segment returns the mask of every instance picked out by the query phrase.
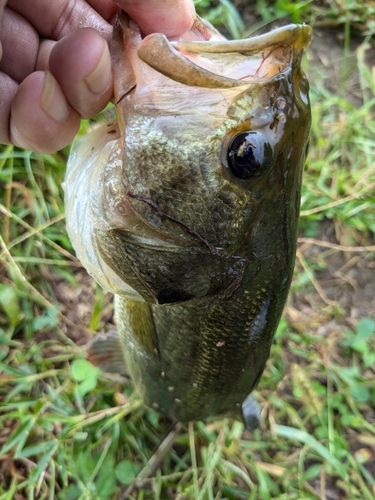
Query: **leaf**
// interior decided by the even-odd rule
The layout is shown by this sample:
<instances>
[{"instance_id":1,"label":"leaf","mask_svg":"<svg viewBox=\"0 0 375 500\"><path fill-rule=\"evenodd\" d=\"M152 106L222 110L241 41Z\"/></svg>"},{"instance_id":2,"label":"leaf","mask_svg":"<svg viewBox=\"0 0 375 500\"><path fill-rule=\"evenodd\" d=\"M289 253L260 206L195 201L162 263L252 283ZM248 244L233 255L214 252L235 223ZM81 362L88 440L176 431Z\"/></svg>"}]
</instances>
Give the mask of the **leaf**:
<instances>
[{"instance_id":1,"label":"leaf","mask_svg":"<svg viewBox=\"0 0 375 500\"><path fill-rule=\"evenodd\" d=\"M37 417L28 415L24 417L24 421L10 437L4 445L0 451L0 456L3 455L13 448L16 445L23 441L24 444L28 436L30 430L35 423Z\"/></svg>"},{"instance_id":2,"label":"leaf","mask_svg":"<svg viewBox=\"0 0 375 500\"><path fill-rule=\"evenodd\" d=\"M96 378L102 372L98 368L93 366L90 362L84 359L77 359L72 362L71 367L71 372L73 380L80 382L92 377Z\"/></svg>"},{"instance_id":3,"label":"leaf","mask_svg":"<svg viewBox=\"0 0 375 500\"><path fill-rule=\"evenodd\" d=\"M352 396L361 402L365 403L369 400L370 396L370 393L369 388L363 385L357 384L355 384L350 386L350 392Z\"/></svg>"},{"instance_id":4,"label":"leaf","mask_svg":"<svg viewBox=\"0 0 375 500\"><path fill-rule=\"evenodd\" d=\"M357 429L361 428L362 423L362 418L354 415L346 413L342 416L341 420L342 424L346 427L351 427Z\"/></svg>"},{"instance_id":5,"label":"leaf","mask_svg":"<svg viewBox=\"0 0 375 500\"><path fill-rule=\"evenodd\" d=\"M365 368L368 368L375 364L375 352L365 352L363 357L364 363Z\"/></svg>"},{"instance_id":6,"label":"leaf","mask_svg":"<svg viewBox=\"0 0 375 500\"><path fill-rule=\"evenodd\" d=\"M45 470L47 468L50 461L57 448L57 440L51 440L48 448L45 454L40 458L38 460L37 466L33 469L29 477L29 485L31 486L35 484L38 480L40 476Z\"/></svg>"},{"instance_id":7,"label":"leaf","mask_svg":"<svg viewBox=\"0 0 375 500\"><path fill-rule=\"evenodd\" d=\"M43 316L39 316L33 319L32 324L32 328L34 332L38 332L42 331L46 329L50 329L54 327L59 323L59 319L57 315L51 316L47 314Z\"/></svg>"},{"instance_id":8,"label":"leaf","mask_svg":"<svg viewBox=\"0 0 375 500\"><path fill-rule=\"evenodd\" d=\"M51 448L55 443L55 440L48 440L50 441L41 442L37 444L31 445L24 448L21 452L17 454L16 458L28 458L34 456L36 456L42 453L48 453Z\"/></svg>"},{"instance_id":9,"label":"leaf","mask_svg":"<svg viewBox=\"0 0 375 500\"><path fill-rule=\"evenodd\" d=\"M73 484L70 484L65 494L61 495L59 494L58 496L59 500L76 500L81 496L82 492L82 490L77 486Z\"/></svg>"},{"instance_id":10,"label":"leaf","mask_svg":"<svg viewBox=\"0 0 375 500\"><path fill-rule=\"evenodd\" d=\"M75 460L76 472L79 476L83 483L85 484L89 483L91 477L95 469L97 461L92 455L90 450L86 450L83 452L78 453Z\"/></svg>"},{"instance_id":11,"label":"leaf","mask_svg":"<svg viewBox=\"0 0 375 500\"><path fill-rule=\"evenodd\" d=\"M131 484L136 477L139 471L140 467L136 464L128 460L124 460L117 464L115 468L115 472L116 476L120 483L126 485Z\"/></svg>"},{"instance_id":12,"label":"leaf","mask_svg":"<svg viewBox=\"0 0 375 500\"><path fill-rule=\"evenodd\" d=\"M73 380L80 382L77 388L79 393L82 397L96 388L97 384L97 379L101 372L99 368L93 366L90 362L85 359L77 359L72 362L71 367L71 372Z\"/></svg>"},{"instance_id":13,"label":"leaf","mask_svg":"<svg viewBox=\"0 0 375 500\"><path fill-rule=\"evenodd\" d=\"M79 384L78 389L79 392L82 397L91 392L96 388L97 384L97 378L96 376L92 376L84 380Z\"/></svg>"},{"instance_id":14,"label":"leaf","mask_svg":"<svg viewBox=\"0 0 375 500\"><path fill-rule=\"evenodd\" d=\"M320 475L321 473L321 468L322 470L321 464L314 464L311 466L304 472L303 477L304 481L310 481L314 479Z\"/></svg>"},{"instance_id":15,"label":"leaf","mask_svg":"<svg viewBox=\"0 0 375 500\"><path fill-rule=\"evenodd\" d=\"M366 343L367 342L362 339L356 339L358 340L354 340L351 344L351 348L361 354L365 354L368 349L368 347Z\"/></svg>"},{"instance_id":16,"label":"leaf","mask_svg":"<svg viewBox=\"0 0 375 500\"><path fill-rule=\"evenodd\" d=\"M18 298L13 288L10 286L4 284L0 284L0 303L5 313L8 317L10 322L13 327L18 325L21 321L23 317L19 304Z\"/></svg>"},{"instance_id":17,"label":"leaf","mask_svg":"<svg viewBox=\"0 0 375 500\"><path fill-rule=\"evenodd\" d=\"M102 471L97 480L95 484L96 486L96 490L100 498L106 499L110 498L116 487L116 478L112 468L112 471Z\"/></svg>"},{"instance_id":18,"label":"leaf","mask_svg":"<svg viewBox=\"0 0 375 500\"><path fill-rule=\"evenodd\" d=\"M361 337L362 338L368 339L375 331L375 321L369 318L362 318L358 323L356 328L357 332Z\"/></svg>"}]
</instances>

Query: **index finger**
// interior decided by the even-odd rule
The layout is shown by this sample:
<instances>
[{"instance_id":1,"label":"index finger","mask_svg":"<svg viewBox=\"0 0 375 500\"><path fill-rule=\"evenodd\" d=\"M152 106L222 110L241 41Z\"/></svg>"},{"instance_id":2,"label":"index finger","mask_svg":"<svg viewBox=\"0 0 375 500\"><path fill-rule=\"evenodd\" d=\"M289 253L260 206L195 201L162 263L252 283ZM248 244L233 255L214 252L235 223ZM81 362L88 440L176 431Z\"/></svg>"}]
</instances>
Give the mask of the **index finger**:
<instances>
[{"instance_id":1,"label":"index finger","mask_svg":"<svg viewBox=\"0 0 375 500\"><path fill-rule=\"evenodd\" d=\"M163 33L170 38L177 37L188 31L191 27L195 18L195 8L192 0L116 0L116 2L140 27L141 31L144 36L156 32Z\"/></svg>"},{"instance_id":2,"label":"index finger","mask_svg":"<svg viewBox=\"0 0 375 500\"><path fill-rule=\"evenodd\" d=\"M62 0L58 1L35 0L31 2L22 0L8 0L8 6L26 18L43 37L54 40L58 40L75 29L83 27L91 27L97 30L109 41L112 29L109 23L110 19L116 12L115 3L110 0ZM154 32L161 32L170 37L180 36L191 28L195 17L195 8L192 0L116 0L116 4L126 12L139 25L143 35L147 35Z\"/></svg>"},{"instance_id":3,"label":"index finger","mask_svg":"<svg viewBox=\"0 0 375 500\"><path fill-rule=\"evenodd\" d=\"M77 28L90 27L96 29L103 37L109 40L112 32L112 26L100 15L108 12L108 6L115 3L104 0L93 2L82 0L59 0L61 1L39 0L28 1L22 0L8 0L8 7L14 10L27 19L30 23L42 37L57 41ZM98 4L97 10L89 4L96 3ZM102 5L104 9L99 13L99 5Z\"/></svg>"},{"instance_id":4,"label":"index finger","mask_svg":"<svg viewBox=\"0 0 375 500\"><path fill-rule=\"evenodd\" d=\"M7 0L0 0L0 37L1 37L2 19L5 5ZM0 61L2 57L2 48L1 39L0 40Z\"/></svg>"},{"instance_id":5,"label":"index finger","mask_svg":"<svg viewBox=\"0 0 375 500\"><path fill-rule=\"evenodd\" d=\"M4 8L6 4L7 0L0 0L0 19L1 19L4 9Z\"/></svg>"}]
</instances>

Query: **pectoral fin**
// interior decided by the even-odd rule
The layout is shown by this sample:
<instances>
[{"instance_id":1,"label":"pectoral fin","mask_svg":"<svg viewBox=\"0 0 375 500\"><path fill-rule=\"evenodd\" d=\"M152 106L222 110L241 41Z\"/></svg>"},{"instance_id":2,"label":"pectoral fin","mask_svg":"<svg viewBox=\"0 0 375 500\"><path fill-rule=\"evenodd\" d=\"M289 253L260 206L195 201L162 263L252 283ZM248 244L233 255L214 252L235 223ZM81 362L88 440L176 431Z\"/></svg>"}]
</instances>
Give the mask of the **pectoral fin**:
<instances>
[{"instance_id":1,"label":"pectoral fin","mask_svg":"<svg viewBox=\"0 0 375 500\"><path fill-rule=\"evenodd\" d=\"M112 373L127 374L125 359L119 336L116 331L111 331L106 333L97 335L87 346L87 359L95 366L106 372Z\"/></svg>"}]
</instances>

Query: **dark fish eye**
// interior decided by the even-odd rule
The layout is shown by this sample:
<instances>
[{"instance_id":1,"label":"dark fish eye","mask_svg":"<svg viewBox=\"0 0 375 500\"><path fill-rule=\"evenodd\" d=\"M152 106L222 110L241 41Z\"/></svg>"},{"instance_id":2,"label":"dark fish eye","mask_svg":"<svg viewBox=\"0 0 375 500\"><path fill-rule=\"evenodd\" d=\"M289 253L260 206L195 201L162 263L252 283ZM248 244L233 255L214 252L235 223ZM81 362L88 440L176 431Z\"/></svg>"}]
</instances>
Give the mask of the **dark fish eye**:
<instances>
[{"instance_id":1,"label":"dark fish eye","mask_svg":"<svg viewBox=\"0 0 375 500\"><path fill-rule=\"evenodd\" d=\"M227 156L228 165L233 174L238 178L243 179L248 179L256 175L261 168L264 162L264 141L260 134L256 132L242 132L233 137L228 147Z\"/></svg>"}]
</instances>

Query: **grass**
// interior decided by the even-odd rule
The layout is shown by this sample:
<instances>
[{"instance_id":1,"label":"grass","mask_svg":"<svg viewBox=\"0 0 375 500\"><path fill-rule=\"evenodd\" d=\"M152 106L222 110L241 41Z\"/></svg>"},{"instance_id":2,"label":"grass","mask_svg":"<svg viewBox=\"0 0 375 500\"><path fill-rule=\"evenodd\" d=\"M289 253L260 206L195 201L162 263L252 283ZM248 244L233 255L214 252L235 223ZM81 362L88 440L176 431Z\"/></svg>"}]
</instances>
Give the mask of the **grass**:
<instances>
[{"instance_id":1,"label":"grass","mask_svg":"<svg viewBox=\"0 0 375 500\"><path fill-rule=\"evenodd\" d=\"M301 235L291 295L276 336L268 366L257 391L263 418L262 427L250 435L238 421L200 422L172 429L158 414L144 406L126 378L103 374L86 362L82 346L95 331L109 330L112 320L112 301L85 275L73 253L64 227L62 185L68 149L50 157L4 146L0 154L0 500L46 499L50 500L119 499L240 499L264 500L351 499L372 500L375 495L375 336L374 307L375 163L374 76L364 62L365 38L352 59L344 50L340 78L334 91L327 78L329 67L315 65L310 54L305 64L312 83L313 128L302 196ZM259 24L288 15L318 22L322 4L329 8L326 19L335 18L349 46L348 16L353 20L349 26L366 35L375 17L360 18L362 2L267 2L258 0L255 6ZM225 10L229 29L245 30L231 3L202 1L198 4L218 19ZM348 84L354 65L359 77L354 100ZM346 8L342 23L339 13ZM243 12L243 2L237 7Z\"/></svg>"}]
</instances>

